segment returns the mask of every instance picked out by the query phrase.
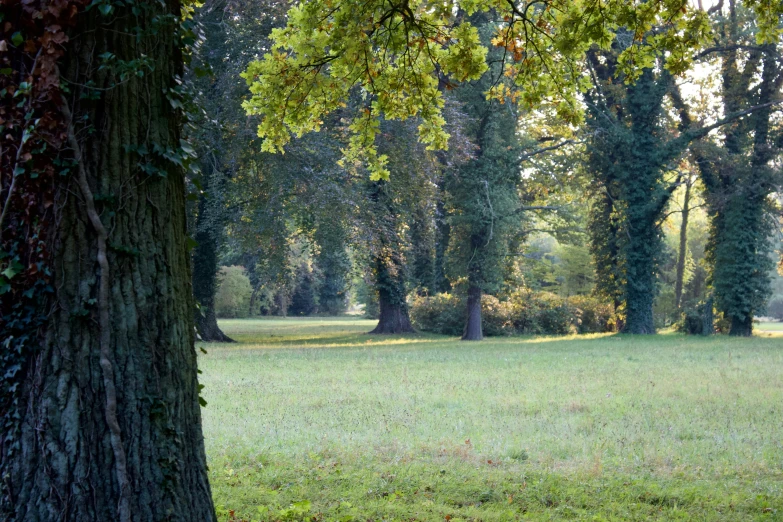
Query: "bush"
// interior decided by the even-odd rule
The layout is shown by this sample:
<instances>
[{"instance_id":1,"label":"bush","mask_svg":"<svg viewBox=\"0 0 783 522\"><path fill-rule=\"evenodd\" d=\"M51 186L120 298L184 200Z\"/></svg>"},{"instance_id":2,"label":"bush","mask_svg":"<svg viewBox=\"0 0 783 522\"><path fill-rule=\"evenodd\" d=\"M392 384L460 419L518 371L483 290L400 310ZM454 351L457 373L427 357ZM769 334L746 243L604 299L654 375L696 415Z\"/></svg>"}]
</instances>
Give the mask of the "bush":
<instances>
[{"instance_id":1,"label":"bush","mask_svg":"<svg viewBox=\"0 0 783 522\"><path fill-rule=\"evenodd\" d=\"M601 333L614 331L616 322L612 305L592 296L572 296L567 299L567 303L572 315L572 324L575 326L578 333Z\"/></svg>"},{"instance_id":2,"label":"bush","mask_svg":"<svg viewBox=\"0 0 783 522\"><path fill-rule=\"evenodd\" d=\"M523 292L514 292L509 297L509 304L511 311L512 324L516 333L531 334L546 334L561 335L570 333L573 320L572 314L564 299L550 292Z\"/></svg>"},{"instance_id":3,"label":"bush","mask_svg":"<svg viewBox=\"0 0 783 522\"><path fill-rule=\"evenodd\" d=\"M726 333L731 322L720 317L716 321L713 310L713 298L709 296L706 300L699 303L694 307L687 308L682 312L680 320L674 325L675 330L691 335L710 335L717 331L721 333Z\"/></svg>"},{"instance_id":4,"label":"bush","mask_svg":"<svg viewBox=\"0 0 783 522\"><path fill-rule=\"evenodd\" d=\"M613 314L611 306L591 297L577 296L565 299L549 292L516 292L504 301L490 295L482 295L482 324L484 335L495 336L518 334L539 334L562 335L576 331L580 333L605 332L614 330ZM411 296L411 318L415 327L419 330L450 335L461 335L465 324L465 299L452 294L437 294L431 297Z\"/></svg>"},{"instance_id":5,"label":"bush","mask_svg":"<svg viewBox=\"0 0 783 522\"><path fill-rule=\"evenodd\" d=\"M248 316L250 300L252 289L249 279L245 274L245 269L241 266L225 266L220 268L218 275L218 285L215 296L215 312L218 318L243 318Z\"/></svg>"},{"instance_id":6,"label":"bush","mask_svg":"<svg viewBox=\"0 0 783 522\"><path fill-rule=\"evenodd\" d=\"M679 322L675 324L675 330L691 335L702 335L704 332L704 322L703 313L698 310L687 310L682 313L682 316Z\"/></svg>"},{"instance_id":7,"label":"bush","mask_svg":"<svg viewBox=\"0 0 783 522\"><path fill-rule=\"evenodd\" d=\"M455 295L447 293L440 293L430 297L418 296L414 295L411 299L410 306L410 314L413 326L418 330L447 335L461 335L464 329L465 317L465 301Z\"/></svg>"},{"instance_id":8,"label":"bush","mask_svg":"<svg viewBox=\"0 0 783 522\"><path fill-rule=\"evenodd\" d=\"M482 311L482 327L484 335L493 336L511 335L515 333L515 330L512 318L512 305L507 301L500 301L497 297L490 295L483 295L481 303ZM466 310L462 314L464 326ZM462 307L467 306L463 301Z\"/></svg>"},{"instance_id":9,"label":"bush","mask_svg":"<svg viewBox=\"0 0 783 522\"><path fill-rule=\"evenodd\" d=\"M528 329L523 333L536 334L543 334L564 335L570 333L573 321L571 312L564 299L552 293L546 292L538 292L540 293L530 294L530 309L532 313L529 317Z\"/></svg>"}]
</instances>

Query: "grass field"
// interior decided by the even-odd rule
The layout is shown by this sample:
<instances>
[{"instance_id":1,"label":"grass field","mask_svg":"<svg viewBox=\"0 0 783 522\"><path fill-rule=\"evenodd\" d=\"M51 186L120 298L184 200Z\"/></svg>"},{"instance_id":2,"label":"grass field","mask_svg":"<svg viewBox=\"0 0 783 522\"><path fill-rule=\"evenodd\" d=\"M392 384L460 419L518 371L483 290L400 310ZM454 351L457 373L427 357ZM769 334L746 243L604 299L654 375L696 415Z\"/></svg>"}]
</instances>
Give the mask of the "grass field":
<instances>
[{"instance_id":1,"label":"grass field","mask_svg":"<svg viewBox=\"0 0 783 522\"><path fill-rule=\"evenodd\" d=\"M763 322L755 325L755 329L759 332L783 332L783 322Z\"/></svg>"},{"instance_id":2,"label":"grass field","mask_svg":"<svg viewBox=\"0 0 783 522\"><path fill-rule=\"evenodd\" d=\"M647 337L606 336L551 338L500 338L472 344L430 335L392 337L364 335L373 322L348 318L223 321L224 330L240 342L232 345L205 345L208 353L199 357L207 407L203 409L206 444L214 496L221 520L428 521L594 520L783 520L783 337L772 334L752 339L686 337L672 334Z\"/></svg>"}]
</instances>

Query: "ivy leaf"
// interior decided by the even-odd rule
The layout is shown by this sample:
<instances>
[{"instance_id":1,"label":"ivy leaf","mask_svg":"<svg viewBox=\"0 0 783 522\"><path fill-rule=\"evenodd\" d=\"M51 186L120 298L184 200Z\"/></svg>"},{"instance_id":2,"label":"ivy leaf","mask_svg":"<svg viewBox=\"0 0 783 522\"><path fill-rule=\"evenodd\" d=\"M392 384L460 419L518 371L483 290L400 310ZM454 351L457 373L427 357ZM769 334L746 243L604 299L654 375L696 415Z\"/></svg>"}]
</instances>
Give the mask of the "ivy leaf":
<instances>
[{"instance_id":1,"label":"ivy leaf","mask_svg":"<svg viewBox=\"0 0 783 522\"><path fill-rule=\"evenodd\" d=\"M19 269L18 271L15 266L12 265L7 268L2 272L0 274L2 274L7 280L11 280L13 277L19 273Z\"/></svg>"},{"instance_id":2,"label":"ivy leaf","mask_svg":"<svg viewBox=\"0 0 783 522\"><path fill-rule=\"evenodd\" d=\"M22 44L24 40L24 38L20 32L16 32L12 35L11 39L12 43L16 46L18 46Z\"/></svg>"}]
</instances>

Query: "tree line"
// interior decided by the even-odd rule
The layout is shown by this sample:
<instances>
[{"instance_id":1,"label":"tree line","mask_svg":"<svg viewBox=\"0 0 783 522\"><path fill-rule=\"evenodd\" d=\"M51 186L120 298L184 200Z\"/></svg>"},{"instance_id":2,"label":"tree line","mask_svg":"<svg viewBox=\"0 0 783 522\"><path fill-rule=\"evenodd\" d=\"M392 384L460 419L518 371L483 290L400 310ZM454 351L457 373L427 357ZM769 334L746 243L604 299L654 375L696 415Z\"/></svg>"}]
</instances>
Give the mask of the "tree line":
<instances>
[{"instance_id":1,"label":"tree line","mask_svg":"<svg viewBox=\"0 0 783 522\"><path fill-rule=\"evenodd\" d=\"M282 157L263 152L263 140L249 147L244 140L232 159L237 175L222 175L228 190L248 196L247 179L261 191L237 204L205 189L199 203L236 213L229 227L216 226L214 246L221 241L222 263L244 265L251 282L251 308L258 311L258 293L273 301L264 310L285 314L294 298L293 314L315 312L341 312L351 286L362 295L366 306L381 308L377 333L412 332L406 296L412 292L423 297L456 290L465 297L464 339L481 339L481 295L507 296L517 288L536 285L529 264L531 231L544 230L567 245L589 248L595 266L594 285L581 289L615 308L611 327L630 333L655 333L655 299L668 284L673 303L665 321L691 324L716 309L720 328L734 335L751 335L754 316L766 309L773 265L771 240L776 227L774 194L780 184L778 158L779 134L774 116L780 93L779 46L755 43L760 29L747 8L732 2L711 8L712 37L706 47L690 51L696 64L710 72L697 78L698 95L681 92L686 80L673 74L662 57L652 59L631 79L623 69L622 58L634 42L630 30L618 28L610 46L588 48L581 66L583 121L565 123L554 103L525 110L522 89L505 68L506 57L516 44L497 41L498 20L494 13L479 13L466 18L476 30L478 41L488 48L486 71L477 79L457 85L444 78L437 90L443 101L440 111L449 135L444 150L432 150L413 138L422 120L378 120L374 150L391 176L372 180L361 162L345 162L345 150L351 146L349 122L377 101L356 91L319 125L319 131L287 142ZM690 214L707 220L709 230L699 246L698 284L683 302L689 267L688 223ZM194 288L214 278L217 260L202 261L200 245L195 252ZM199 321L210 320L210 329L200 329L205 339L222 339L211 310L214 290L203 297ZM679 244L667 249L662 228L675 212L680 214ZM255 12L247 23L239 16L232 19L230 31L242 31L259 20ZM244 89L233 70L227 80ZM262 77L246 76L252 89ZM711 318L700 332L713 332ZM252 113L256 97L244 103ZM258 28L250 46L259 46ZM205 48L221 45L207 38ZM202 263L209 262L206 277L201 271ZM237 95L233 110L241 112ZM228 57L224 63L243 63Z\"/></svg>"}]
</instances>

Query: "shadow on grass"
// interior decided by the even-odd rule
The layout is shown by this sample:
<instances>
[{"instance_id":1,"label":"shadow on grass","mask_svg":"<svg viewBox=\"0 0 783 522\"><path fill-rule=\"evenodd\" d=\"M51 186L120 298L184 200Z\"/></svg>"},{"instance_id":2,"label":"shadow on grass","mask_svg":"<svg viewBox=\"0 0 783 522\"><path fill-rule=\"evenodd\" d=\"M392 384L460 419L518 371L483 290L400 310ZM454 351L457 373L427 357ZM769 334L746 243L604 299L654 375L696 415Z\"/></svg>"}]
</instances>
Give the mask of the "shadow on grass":
<instances>
[{"instance_id":1,"label":"shadow on grass","mask_svg":"<svg viewBox=\"0 0 783 522\"><path fill-rule=\"evenodd\" d=\"M541 345L552 351L590 350L594 347L605 349L607 345L619 348L638 348L653 347L664 343L675 348L682 345L713 347L736 341L725 336L689 336L669 330L663 331L656 335L635 335L608 333L551 336L543 335L531 335L488 337L482 342L460 343L458 337L424 333L397 335L386 335L368 334L375 321L320 318L293 318L289 319L227 321L223 324L225 333L237 340L238 344L210 344L209 346L237 350L264 349L317 349L332 348L355 349L380 348L437 348L482 350L507 349L517 346L523 348ZM756 336L762 339L769 339L775 335L766 333Z\"/></svg>"}]
</instances>

